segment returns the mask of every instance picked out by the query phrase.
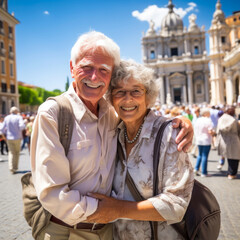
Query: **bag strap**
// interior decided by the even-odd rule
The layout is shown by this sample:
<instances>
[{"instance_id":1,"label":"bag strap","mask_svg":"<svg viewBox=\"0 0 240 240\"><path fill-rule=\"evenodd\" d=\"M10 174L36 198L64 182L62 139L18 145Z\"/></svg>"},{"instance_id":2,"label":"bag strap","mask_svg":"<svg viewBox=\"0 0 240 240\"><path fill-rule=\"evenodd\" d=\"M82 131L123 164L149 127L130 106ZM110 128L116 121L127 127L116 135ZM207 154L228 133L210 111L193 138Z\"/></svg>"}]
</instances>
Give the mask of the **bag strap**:
<instances>
[{"instance_id":1,"label":"bag strap","mask_svg":"<svg viewBox=\"0 0 240 240\"><path fill-rule=\"evenodd\" d=\"M72 105L67 97L63 95L60 95L55 97L50 97L46 100L53 100L57 102L59 108L58 119L58 128L59 138L62 145L65 151L65 155L67 156L69 149L72 136L74 121Z\"/></svg>"},{"instance_id":2,"label":"bag strap","mask_svg":"<svg viewBox=\"0 0 240 240\"><path fill-rule=\"evenodd\" d=\"M168 120L163 123L160 127L156 136L154 145L153 156L153 196L157 195L158 193L158 168L162 169L163 165L163 161L162 160L159 164L160 152L160 148L164 131L166 127L172 120ZM145 200L140 193L137 188L131 176L127 169L126 179L126 183L131 193L135 200L136 201L141 201ZM120 142L118 140L118 147L117 145L118 153L118 157L121 163L123 170L125 167L123 160L124 162L124 155L122 147ZM151 235L152 235L151 239L155 239L156 240L158 239L157 234L157 222L150 222L151 230ZM162 171L160 171L161 176L162 178ZM161 166L158 165L161 164Z\"/></svg>"},{"instance_id":3,"label":"bag strap","mask_svg":"<svg viewBox=\"0 0 240 240\"><path fill-rule=\"evenodd\" d=\"M145 200L140 193L137 188L131 176L128 171L127 169L126 178L126 183L136 202L137 201L141 201ZM118 157L121 163L122 167L123 170L125 167L124 162L123 164L124 159L124 155L122 147L120 142L118 141L117 151L118 153Z\"/></svg>"},{"instance_id":4,"label":"bag strap","mask_svg":"<svg viewBox=\"0 0 240 240\"><path fill-rule=\"evenodd\" d=\"M162 141L163 134L165 129L170 122L172 122L172 120L168 120L164 122L159 129L155 139L153 154L153 196L157 195L158 193L158 189L160 188L161 190L162 186L162 180L160 183L160 187L159 184L159 179L162 179L163 175L163 170L162 172L164 161L160 161L160 149ZM161 170L159 173L158 169L162 169Z\"/></svg>"}]
</instances>

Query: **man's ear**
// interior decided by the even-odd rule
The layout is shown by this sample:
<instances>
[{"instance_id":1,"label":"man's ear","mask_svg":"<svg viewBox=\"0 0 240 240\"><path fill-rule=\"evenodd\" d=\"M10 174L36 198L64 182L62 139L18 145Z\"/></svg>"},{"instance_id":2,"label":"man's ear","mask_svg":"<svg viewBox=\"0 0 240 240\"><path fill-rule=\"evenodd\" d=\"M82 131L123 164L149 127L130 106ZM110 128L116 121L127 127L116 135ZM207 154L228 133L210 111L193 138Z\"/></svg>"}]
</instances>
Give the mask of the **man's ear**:
<instances>
[{"instance_id":1,"label":"man's ear","mask_svg":"<svg viewBox=\"0 0 240 240\"><path fill-rule=\"evenodd\" d=\"M70 60L70 67L71 77L74 78L74 74L73 67L72 60Z\"/></svg>"}]
</instances>

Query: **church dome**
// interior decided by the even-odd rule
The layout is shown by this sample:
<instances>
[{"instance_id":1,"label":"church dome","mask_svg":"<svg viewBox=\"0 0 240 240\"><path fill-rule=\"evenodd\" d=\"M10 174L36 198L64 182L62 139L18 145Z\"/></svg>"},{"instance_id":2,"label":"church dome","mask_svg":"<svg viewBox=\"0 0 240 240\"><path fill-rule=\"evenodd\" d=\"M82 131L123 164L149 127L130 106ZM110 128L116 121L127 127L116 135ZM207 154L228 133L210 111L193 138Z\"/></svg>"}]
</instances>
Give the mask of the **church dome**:
<instances>
[{"instance_id":1,"label":"church dome","mask_svg":"<svg viewBox=\"0 0 240 240\"><path fill-rule=\"evenodd\" d=\"M172 32L183 31L183 22L180 16L173 11L174 5L172 4L172 0L169 0L168 6L169 10L168 14L164 17L162 21L161 26L162 31L167 32Z\"/></svg>"}]
</instances>

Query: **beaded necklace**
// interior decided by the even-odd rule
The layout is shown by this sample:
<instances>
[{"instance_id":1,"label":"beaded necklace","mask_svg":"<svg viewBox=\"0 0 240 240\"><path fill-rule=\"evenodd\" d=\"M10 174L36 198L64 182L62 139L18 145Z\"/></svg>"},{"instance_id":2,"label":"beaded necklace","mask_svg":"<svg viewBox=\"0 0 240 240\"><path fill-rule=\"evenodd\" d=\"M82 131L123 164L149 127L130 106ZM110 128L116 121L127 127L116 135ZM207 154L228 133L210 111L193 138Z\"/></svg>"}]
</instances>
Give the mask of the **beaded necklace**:
<instances>
[{"instance_id":1,"label":"beaded necklace","mask_svg":"<svg viewBox=\"0 0 240 240\"><path fill-rule=\"evenodd\" d=\"M137 134L136 135L133 139L134 140L129 140L128 135L127 137L127 133L126 126L124 130L124 135L127 142L128 143L130 144L135 142L138 138L140 134L143 127L143 123L138 130Z\"/></svg>"}]
</instances>

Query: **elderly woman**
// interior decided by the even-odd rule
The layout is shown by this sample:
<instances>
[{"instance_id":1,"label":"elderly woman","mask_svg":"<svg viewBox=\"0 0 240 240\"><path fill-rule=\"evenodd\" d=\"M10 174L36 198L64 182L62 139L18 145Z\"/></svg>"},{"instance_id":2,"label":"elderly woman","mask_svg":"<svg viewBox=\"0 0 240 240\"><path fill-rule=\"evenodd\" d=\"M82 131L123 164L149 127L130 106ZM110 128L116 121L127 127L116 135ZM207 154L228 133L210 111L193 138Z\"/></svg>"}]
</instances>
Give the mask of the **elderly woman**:
<instances>
[{"instance_id":1,"label":"elderly woman","mask_svg":"<svg viewBox=\"0 0 240 240\"><path fill-rule=\"evenodd\" d=\"M123 150L124 156L123 165L119 160L116 164L115 178L113 184L112 198L99 194L89 194L92 196L100 199L98 209L88 220L94 222L109 222L118 219L114 224L114 239L140 239L145 240L151 238L151 229L148 221L158 221L158 239L183 239L169 224L180 222L184 215L191 197L194 177L193 170L187 154L183 152L178 152L175 140L177 134L177 130L173 129L171 125L167 126L164 132L160 151L164 161L163 169L158 169L163 173L162 186L157 196L153 196L153 150L155 139L159 126L164 122L165 118L155 115L151 108L154 104L159 91L158 85L153 76L154 71L132 61L122 61L120 66L115 72L110 84L109 93L109 98L122 121L119 125L119 141ZM126 183L126 176L128 171L141 195L147 200L136 202Z\"/></svg>"},{"instance_id":2,"label":"elderly woman","mask_svg":"<svg viewBox=\"0 0 240 240\"><path fill-rule=\"evenodd\" d=\"M235 108L233 107L229 107L223 115L219 118L217 128L217 138L218 154L225 158L227 158L228 162L228 179L232 180L236 178L237 176L238 167L240 158L240 123L235 117L234 119L235 113Z\"/></svg>"}]
</instances>

